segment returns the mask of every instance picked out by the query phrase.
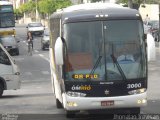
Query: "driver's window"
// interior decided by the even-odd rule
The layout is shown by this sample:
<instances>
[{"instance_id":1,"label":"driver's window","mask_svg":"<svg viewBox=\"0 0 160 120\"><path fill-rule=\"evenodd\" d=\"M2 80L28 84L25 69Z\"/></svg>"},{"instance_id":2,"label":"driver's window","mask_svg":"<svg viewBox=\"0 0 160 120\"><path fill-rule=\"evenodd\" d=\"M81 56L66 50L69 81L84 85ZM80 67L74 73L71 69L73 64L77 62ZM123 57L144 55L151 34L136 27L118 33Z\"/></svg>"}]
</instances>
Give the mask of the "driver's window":
<instances>
[{"instance_id":1,"label":"driver's window","mask_svg":"<svg viewBox=\"0 0 160 120\"><path fill-rule=\"evenodd\" d=\"M0 48L0 64L11 65L11 63L6 53Z\"/></svg>"}]
</instances>

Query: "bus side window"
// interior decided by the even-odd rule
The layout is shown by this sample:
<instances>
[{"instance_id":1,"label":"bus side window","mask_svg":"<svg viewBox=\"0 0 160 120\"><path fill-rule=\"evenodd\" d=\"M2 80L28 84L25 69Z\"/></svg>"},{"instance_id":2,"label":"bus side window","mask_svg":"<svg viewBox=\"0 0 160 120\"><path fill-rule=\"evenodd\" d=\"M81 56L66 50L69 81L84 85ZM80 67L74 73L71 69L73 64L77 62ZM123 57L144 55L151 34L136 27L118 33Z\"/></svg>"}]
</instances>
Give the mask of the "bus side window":
<instances>
[{"instance_id":1,"label":"bus side window","mask_svg":"<svg viewBox=\"0 0 160 120\"><path fill-rule=\"evenodd\" d=\"M4 51L0 48L0 64L11 65L11 63L8 57Z\"/></svg>"}]
</instances>

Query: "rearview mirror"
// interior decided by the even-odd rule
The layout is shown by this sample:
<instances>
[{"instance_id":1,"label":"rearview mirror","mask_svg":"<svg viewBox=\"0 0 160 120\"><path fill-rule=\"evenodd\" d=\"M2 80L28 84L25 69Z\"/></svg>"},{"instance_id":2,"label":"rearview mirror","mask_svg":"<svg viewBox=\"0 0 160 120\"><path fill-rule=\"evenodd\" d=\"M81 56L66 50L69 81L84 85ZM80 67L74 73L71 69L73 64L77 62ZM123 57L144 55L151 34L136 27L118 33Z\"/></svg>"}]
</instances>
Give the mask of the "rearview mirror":
<instances>
[{"instance_id":1,"label":"rearview mirror","mask_svg":"<svg viewBox=\"0 0 160 120\"><path fill-rule=\"evenodd\" d=\"M153 36L151 34L147 34L147 51L148 57L148 61L155 61L156 59L156 53L155 42Z\"/></svg>"},{"instance_id":2,"label":"rearview mirror","mask_svg":"<svg viewBox=\"0 0 160 120\"><path fill-rule=\"evenodd\" d=\"M55 43L55 59L56 65L63 65L64 64L63 57L63 43L61 37L58 37Z\"/></svg>"}]
</instances>

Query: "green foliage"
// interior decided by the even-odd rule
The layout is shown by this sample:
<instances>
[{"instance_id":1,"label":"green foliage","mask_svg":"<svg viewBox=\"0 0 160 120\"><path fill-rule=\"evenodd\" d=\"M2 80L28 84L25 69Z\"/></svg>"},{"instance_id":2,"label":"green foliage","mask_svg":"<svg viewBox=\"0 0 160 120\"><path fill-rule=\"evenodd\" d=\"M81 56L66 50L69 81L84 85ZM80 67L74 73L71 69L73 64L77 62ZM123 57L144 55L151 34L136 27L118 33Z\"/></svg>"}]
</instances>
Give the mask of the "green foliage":
<instances>
[{"instance_id":1,"label":"green foliage","mask_svg":"<svg viewBox=\"0 0 160 120\"><path fill-rule=\"evenodd\" d=\"M160 0L146 0L146 3L149 4L160 4Z\"/></svg>"},{"instance_id":2,"label":"green foliage","mask_svg":"<svg viewBox=\"0 0 160 120\"><path fill-rule=\"evenodd\" d=\"M15 13L18 14L23 14L25 12L29 13L37 11L36 10L36 5L37 5L38 12L43 15L47 14L45 15L47 15L51 14L57 10L55 9L59 9L64 8L71 5L71 1L69 0L37 0L37 3L36 2L36 0L29 0L31 1L24 3L26 4L22 4L19 8L20 9L15 9Z\"/></svg>"},{"instance_id":3,"label":"green foliage","mask_svg":"<svg viewBox=\"0 0 160 120\"><path fill-rule=\"evenodd\" d=\"M91 0L91 2L98 2L102 0L100 0Z\"/></svg>"},{"instance_id":4,"label":"green foliage","mask_svg":"<svg viewBox=\"0 0 160 120\"><path fill-rule=\"evenodd\" d=\"M38 11L41 13L46 13L47 14L48 13L49 14L55 11L56 10L55 6L55 2L52 0L42 0L38 2Z\"/></svg>"},{"instance_id":5,"label":"green foliage","mask_svg":"<svg viewBox=\"0 0 160 120\"><path fill-rule=\"evenodd\" d=\"M23 15L23 13L18 9L14 9L14 12L16 20L21 18Z\"/></svg>"},{"instance_id":6,"label":"green foliage","mask_svg":"<svg viewBox=\"0 0 160 120\"><path fill-rule=\"evenodd\" d=\"M71 5L71 1L69 0L55 0L56 5L56 9L59 9L64 8Z\"/></svg>"},{"instance_id":7,"label":"green foliage","mask_svg":"<svg viewBox=\"0 0 160 120\"><path fill-rule=\"evenodd\" d=\"M26 3L21 5L20 8L19 8L22 13L26 12L30 12L35 10L36 9L36 5L35 2L31 1L30 1Z\"/></svg>"},{"instance_id":8,"label":"green foliage","mask_svg":"<svg viewBox=\"0 0 160 120\"><path fill-rule=\"evenodd\" d=\"M56 11L56 9L60 9L68 6L71 5L71 1L69 0L42 0L38 2L38 9L40 13L46 14L50 14Z\"/></svg>"},{"instance_id":9,"label":"green foliage","mask_svg":"<svg viewBox=\"0 0 160 120\"><path fill-rule=\"evenodd\" d=\"M145 3L143 2L145 1L146 4L156 4L160 3L160 0L137 0L132 0L133 3L141 4ZM118 0L117 3L123 3L127 4L128 2L128 0Z\"/></svg>"},{"instance_id":10,"label":"green foliage","mask_svg":"<svg viewBox=\"0 0 160 120\"><path fill-rule=\"evenodd\" d=\"M22 12L18 9L14 9L14 14L18 14Z\"/></svg>"}]
</instances>

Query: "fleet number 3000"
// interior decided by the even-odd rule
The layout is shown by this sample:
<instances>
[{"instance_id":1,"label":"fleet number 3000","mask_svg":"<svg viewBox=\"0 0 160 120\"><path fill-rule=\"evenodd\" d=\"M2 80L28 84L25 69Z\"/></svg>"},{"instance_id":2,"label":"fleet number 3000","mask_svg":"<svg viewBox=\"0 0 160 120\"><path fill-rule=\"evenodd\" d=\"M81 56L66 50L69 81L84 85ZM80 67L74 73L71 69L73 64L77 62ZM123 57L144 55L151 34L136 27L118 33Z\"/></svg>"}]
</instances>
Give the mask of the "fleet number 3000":
<instances>
[{"instance_id":1,"label":"fleet number 3000","mask_svg":"<svg viewBox=\"0 0 160 120\"><path fill-rule=\"evenodd\" d=\"M133 88L140 88L142 86L141 83L137 83L133 84L127 84L127 87L128 89Z\"/></svg>"}]
</instances>

